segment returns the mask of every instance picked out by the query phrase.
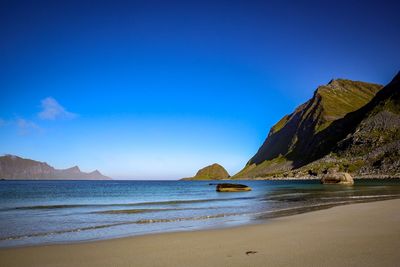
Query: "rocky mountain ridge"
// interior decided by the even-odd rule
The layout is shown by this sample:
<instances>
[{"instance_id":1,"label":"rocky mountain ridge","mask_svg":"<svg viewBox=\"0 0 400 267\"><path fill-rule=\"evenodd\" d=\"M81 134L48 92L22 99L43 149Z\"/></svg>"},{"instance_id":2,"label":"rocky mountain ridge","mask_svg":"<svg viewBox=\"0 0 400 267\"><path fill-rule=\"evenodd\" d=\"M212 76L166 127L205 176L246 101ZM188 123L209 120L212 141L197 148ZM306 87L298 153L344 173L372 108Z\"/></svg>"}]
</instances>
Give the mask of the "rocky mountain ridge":
<instances>
[{"instance_id":1,"label":"rocky mountain ridge","mask_svg":"<svg viewBox=\"0 0 400 267\"><path fill-rule=\"evenodd\" d=\"M284 117L275 125L271 129L265 142L240 172L232 178L279 177L292 177L320 175L332 168L350 172L357 177L372 175L379 176L400 176L399 152L400 132L400 102L399 98L400 84L400 74L397 74L392 81L384 87L374 84L339 79L333 80L326 85L318 87L311 99L297 108L293 113Z\"/></svg>"},{"instance_id":2,"label":"rocky mountain ridge","mask_svg":"<svg viewBox=\"0 0 400 267\"><path fill-rule=\"evenodd\" d=\"M30 180L34 179L36 180L40 179L49 180L55 179L64 180L107 180L112 179L101 174L98 170L89 173L83 172L76 166L66 169L56 169L44 162L41 162L29 159L25 159L17 156L11 155L0 156L0 178L2 179L19 180L26 179Z\"/></svg>"}]
</instances>

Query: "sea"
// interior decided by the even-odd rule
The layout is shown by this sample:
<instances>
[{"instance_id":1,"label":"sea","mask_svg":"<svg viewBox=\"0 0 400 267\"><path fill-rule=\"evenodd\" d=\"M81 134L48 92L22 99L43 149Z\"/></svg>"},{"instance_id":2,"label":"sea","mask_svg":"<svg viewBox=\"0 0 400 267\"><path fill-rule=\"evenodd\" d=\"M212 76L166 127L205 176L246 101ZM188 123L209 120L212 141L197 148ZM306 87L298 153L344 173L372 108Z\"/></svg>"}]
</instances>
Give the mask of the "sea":
<instances>
[{"instance_id":1,"label":"sea","mask_svg":"<svg viewBox=\"0 0 400 267\"><path fill-rule=\"evenodd\" d=\"M166 232L187 231L238 226L265 222L273 218L301 213L353 203L400 198L400 180L376 180L356 180L354 186L322 185L316 180L262 181L235 181L231 183L243 183L253 188L250 192L220 193L215 190L217 181L39 181L14 181L8 180L0 181L0 247L10 247L82 242Z\"/></svg>"}]
</instances>

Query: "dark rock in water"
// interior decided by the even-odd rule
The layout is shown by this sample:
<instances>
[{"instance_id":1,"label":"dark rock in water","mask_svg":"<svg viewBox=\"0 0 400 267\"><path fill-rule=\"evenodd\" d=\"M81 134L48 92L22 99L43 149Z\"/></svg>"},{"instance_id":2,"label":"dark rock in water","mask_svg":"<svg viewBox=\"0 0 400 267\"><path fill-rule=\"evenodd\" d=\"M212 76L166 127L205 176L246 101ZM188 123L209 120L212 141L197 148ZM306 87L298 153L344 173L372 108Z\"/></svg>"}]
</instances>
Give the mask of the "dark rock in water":
<instances>
[{"instance_id":1,"label":"dark rock in water","mask_svg":"<svg viewBox=\"0 0 400 267\"><path fill-rule=\"evenodd\" d=\"M321 181L322 184L334 184L353 185L354 183L354 181L351 175L347 173L341 172L335 172L331 173L328 173L322 176Z\"/></svg>"},{"instance_id":2,"label":"dark rock in water","mask_svg":"<svg viewBox=\"0 0 400 267\"><path fill-rule=\"evenodd\" d=\"M233 184L227 183L223 183L221 184L217 184L216 189L217 192L238 192L247 191L251 191L251 188L246 185L240 184Z\"/></svg>"}]
</instances>

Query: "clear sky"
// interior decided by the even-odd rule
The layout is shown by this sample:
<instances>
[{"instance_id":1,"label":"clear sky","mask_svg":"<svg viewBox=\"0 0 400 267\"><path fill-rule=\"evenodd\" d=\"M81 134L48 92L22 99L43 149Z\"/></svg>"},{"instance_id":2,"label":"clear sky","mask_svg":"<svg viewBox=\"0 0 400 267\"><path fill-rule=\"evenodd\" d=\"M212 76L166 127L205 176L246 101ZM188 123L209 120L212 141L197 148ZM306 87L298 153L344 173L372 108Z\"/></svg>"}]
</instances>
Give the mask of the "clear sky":
<instances>
[{"instance_id":1,"label":"clear sky","mask_svg":"<svg viewBox=\"0 0 400 267\"><path fill-rule=\"evenodd\" d=\"M0 154L12 154L47 162L58 169L79 165L83 171L99 170L110 177L124 179L172 179L194 175L199 168L215 162L222 164L232 174L240 170L262 143L272 125L310 97L317 86L339 77L385 84L400 70L400 3L396 1L204 1L32 1L0 0Z\"/></svg>"}]
</instances>

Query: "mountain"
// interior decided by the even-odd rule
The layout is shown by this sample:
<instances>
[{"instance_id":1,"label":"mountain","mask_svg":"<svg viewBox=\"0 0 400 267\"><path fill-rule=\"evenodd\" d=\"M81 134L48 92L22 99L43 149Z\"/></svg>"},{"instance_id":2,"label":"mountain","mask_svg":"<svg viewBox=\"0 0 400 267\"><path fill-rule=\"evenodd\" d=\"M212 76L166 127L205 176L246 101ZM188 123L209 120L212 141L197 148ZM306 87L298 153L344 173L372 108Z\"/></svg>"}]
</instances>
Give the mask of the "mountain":
<instances>
[{"instance_id":1,"label":"mountain","mask_svg":"<svg viewBox=\"0 0 400 267\"><path fill-rule=\"evenodd\" d=\"M17 180L26 179L43 179L50 180L54 179L79 180L107 180L112 179L101 174L100 172L96 170L89 173L81 172L78 166L76 166L66 169L56 169L44 162L41 162L29 159L25 159L17 156L11 155L0 156L0 178L3 179Z\"/></svg>"},{"instance_id":2,"label":"mountain","mask_svg":"<svg viewBox=\"0 0 400 267\"><path fill-rule=\"evenodd\" d=\"M274 177L318 175L332 168L350 172L357 176L380 175L398 176L400 172L399 155L399 147L400 138L399 134L400 120L399 84L400 74L397 74L392 81L386 87L369 83L339 79L333 80L326 85L318 87L311 99L297 108L293 113L284 117L275 125L271 129L266 140L255 155L251 158L244 168L232 178L255 177Z\"/></svg>"},{"instance_id":3,"label":"mountain","mask_svg":"<svg viewBox=\"0 0 400 267\"><path fill-rule=\"evenodd\" d=\"M228 179L230 176L226 169L220 165L216 163L213 164L205 167L199 170L194 177L186 178L181 179L183 180L215 180Z\"/></svg>"}]
</instances>

